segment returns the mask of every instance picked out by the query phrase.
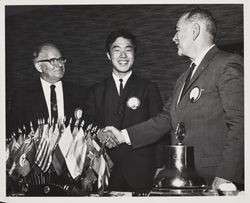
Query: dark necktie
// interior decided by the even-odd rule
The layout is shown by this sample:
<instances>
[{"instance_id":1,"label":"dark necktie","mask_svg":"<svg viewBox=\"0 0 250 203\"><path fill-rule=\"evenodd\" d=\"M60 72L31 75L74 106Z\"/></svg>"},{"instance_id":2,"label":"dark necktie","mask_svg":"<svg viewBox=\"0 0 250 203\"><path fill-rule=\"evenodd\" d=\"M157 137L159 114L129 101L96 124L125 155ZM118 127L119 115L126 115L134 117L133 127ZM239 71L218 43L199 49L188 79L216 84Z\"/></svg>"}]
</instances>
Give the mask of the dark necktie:
<instances>
[{"instance_id":1,"label":"dark necktie","mask_svg":"<svg viewBox=\"0 0 250 203\"><path fill-rule=\"evenodd\" d=\"M119 79L120 83L120 93L119 91L121 97L123 90L123 79Z\"/></svg>"},{"instance_id":2,"label":"dark necktie","mask_svg":"<svg viewBox=\"0 0 250 203\"><path fill-rule=\"evenodd\" d=\"M51 121L54 121L55 124L57 122L58 114L57 102L55 88L57 86L53 85L52 85L50 86L51 90L51 98L50 103L51 101Z\"/></svg>"},{"instance_id":3,"label":"dark necktie","mask_svg":"<svg viewBox=\"0 0 250 203\"><path fill-rule=\"evenodd\" d=\"M189 72L185 81L185 83L182 91L181 96L179 101L181 101L181 100L183 97L187 87L192 75L192 73L196 65L194 64L196 63L192 63L190 69L189 67Z\"/></svg>"}]
</instances>

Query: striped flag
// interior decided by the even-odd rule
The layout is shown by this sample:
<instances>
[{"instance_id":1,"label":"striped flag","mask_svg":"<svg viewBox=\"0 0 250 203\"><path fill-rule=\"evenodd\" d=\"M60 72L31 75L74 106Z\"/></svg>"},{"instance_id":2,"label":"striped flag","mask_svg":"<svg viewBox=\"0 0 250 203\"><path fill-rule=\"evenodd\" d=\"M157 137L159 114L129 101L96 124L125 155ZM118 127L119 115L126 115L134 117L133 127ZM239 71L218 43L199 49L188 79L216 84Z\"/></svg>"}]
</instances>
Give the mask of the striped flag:
<instances>
[{"instance_id":1,"label":"striped flag","mask_svg":"<svg viewBox=\"0 0 250 203\"><path fill-rule=\"evenodd\" d=\"M49 135L50 140L49 138L50 142L50 151L53 151L53 149L58 140L60 134L59 133L58 125L56 125L54 130L53 132L50 128ZM53 129L53 125L51 128Z\"/></svg>"},{"instance_id":2,"label":"striped flag","mask_svg":"<svg viewBox=\"0 0 250 203\"><path fill-rule=\"evenodd\" d=\"M45 124L43 128L43 132L41 137L40 140L36 154L35 158L35 162L40 168L43 172L46 172L49 168L50 165L52 161L52 157L51 155L49 138L48 133L49 129L48 124Z\"/></svg>"},{"instance_id":3,"label":"striped flag","mask_svg":"<svg viewBox=\"0 0 250 203\"><path fill-rule=\"evenodd\" d=\"M49 123L50 126L48 132L48 137L50 141L54 130L54 124L50 125Z\"/></svg>"},{"instance_id":4,"label":"striped flag","mask_svg":"<svg viewBox=\"0 0 250 203\"><path fill-rule=\"evenodd\" d=\"M55 144L54 146L55 148L53 152L53 158L52 163L57 174L57 175L61 175L62 171L63 171L63 167L65 160L65 158L67 154L71 143L72 143L73 139L70 128L71 122L70 120L69 124L66 129L63 123L62 124L58 129L60 128L58 138ZM56 128L54 132L58 131L57 130ZM59 143L58 140L59 138ZM57 143L58 141L58 144Z\"/></svg>"}]
</instances>

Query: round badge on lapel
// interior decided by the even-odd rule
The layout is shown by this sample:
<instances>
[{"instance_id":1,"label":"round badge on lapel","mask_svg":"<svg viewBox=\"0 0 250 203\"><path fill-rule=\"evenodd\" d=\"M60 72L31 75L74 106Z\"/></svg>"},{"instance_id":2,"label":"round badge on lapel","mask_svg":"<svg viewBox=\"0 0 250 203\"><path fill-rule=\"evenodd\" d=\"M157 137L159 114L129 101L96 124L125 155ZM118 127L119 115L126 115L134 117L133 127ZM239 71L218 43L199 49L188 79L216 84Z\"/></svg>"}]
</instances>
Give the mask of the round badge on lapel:
<instances>
[{"instance_id":1,"label":"round badge on lapel","mask_svg":"<svg viewBox=\"0 0 250 203\"><path fill-rule=\"evenodd\" d=\"M193 88L190 93L189 98L190 102L193 103L197 102L199 99L201 95L201 91L199 87L198 88L197 86Z\"/></svg>"},{"instance_id":2,"label":"round badge on lapel","mask_svg":"<svg viewBox=\"0 0 250 203\"><path fill-rule=\"evenodd\" d=\"M132 109L135 110L139 107L141 102L140 102L139 98L135 97L130 97L127 101L127 103L126 103L129 109L130 108Z\"/></svg>"}]
</instances>

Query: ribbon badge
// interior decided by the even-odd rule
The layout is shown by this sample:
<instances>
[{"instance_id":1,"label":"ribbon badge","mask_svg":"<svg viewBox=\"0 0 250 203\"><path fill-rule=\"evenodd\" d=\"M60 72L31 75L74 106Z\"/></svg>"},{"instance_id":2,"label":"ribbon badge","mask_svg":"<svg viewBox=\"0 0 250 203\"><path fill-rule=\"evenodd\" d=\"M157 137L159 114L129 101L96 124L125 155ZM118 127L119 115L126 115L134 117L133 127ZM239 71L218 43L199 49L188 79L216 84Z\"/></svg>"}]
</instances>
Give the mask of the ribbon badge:
<instances>
[{"instance_id":1,"label":"ribbon badge","mask_svg":"<svg viewBox=\"0 0 250 203\"><path fill-rule=\"evenodd\" d=\"M130 108L134 110L137 110L135 109L139 108L141 102L140 102L139 98L135 97L130 97L127 101L127 103L126 103L129 109Z\"/></svg>"},{"instance_id":2,"label":"ribbon badge","mask_svg":"<svg viewBox=\"0 0 250 203\"><path fill-rule=\"evenodd\" d=\"M190 102L193 103L197 102L199 99L201 95L201 89L197 86L193 88L190 93L189 98Z\"/></svg>"}]
</instances>

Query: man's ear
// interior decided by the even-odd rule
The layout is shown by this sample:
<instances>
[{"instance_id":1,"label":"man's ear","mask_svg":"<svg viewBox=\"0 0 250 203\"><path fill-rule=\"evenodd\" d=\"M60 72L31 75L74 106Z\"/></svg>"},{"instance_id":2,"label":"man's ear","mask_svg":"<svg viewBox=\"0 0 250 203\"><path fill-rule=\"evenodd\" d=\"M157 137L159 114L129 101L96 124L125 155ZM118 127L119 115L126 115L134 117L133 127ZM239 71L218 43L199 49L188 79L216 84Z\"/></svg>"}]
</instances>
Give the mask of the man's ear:
<instances>
[{"instance_id":1,"label":"man's ear","mask_svg":"<svg viewBox=\"0 0 250 203\"><path fill-rule=\"evenodd\" d=\"M37 71L41 73L42 71L41 66L39 62L34 62L35 68L36 66Z\"/></svg>"},{"instance_id":2,"label":"man's ear","mask_svg":"<svg viewBox=\"0 0 250 203\"><path fill-rule=\"evenodd\" d=\"M199 24L198 23L194 23L193 26L193 40L194 40L198 37L200 33L200 29L201 29Z\"/></svg>"},{"instance_id":3,"label":"man's ear","mask_svg":"<svg viewBox=\"0 0 250 203\"><path fill-rule=\"evenodd\" d=\"M106 54L109 60L111 60L110 54L107 52Z\"/></svg>"}]
</instances>

